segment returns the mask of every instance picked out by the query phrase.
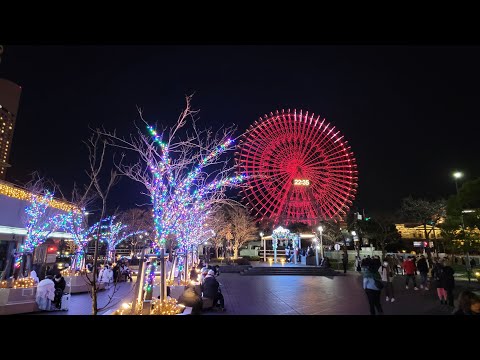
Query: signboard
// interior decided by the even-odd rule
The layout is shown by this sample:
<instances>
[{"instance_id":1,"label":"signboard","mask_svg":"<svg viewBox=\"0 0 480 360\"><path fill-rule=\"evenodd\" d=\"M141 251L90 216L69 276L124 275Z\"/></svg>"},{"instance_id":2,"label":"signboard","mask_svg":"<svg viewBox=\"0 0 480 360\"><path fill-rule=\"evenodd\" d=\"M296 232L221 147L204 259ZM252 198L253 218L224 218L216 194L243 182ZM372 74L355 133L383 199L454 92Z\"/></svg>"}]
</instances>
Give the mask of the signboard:
<instances>
[{"instance_id":1,"label":"signboard","mask_svg":"<svg viewBox=\"0 0 480 360\"><path fill-rule=\"evenodd\" d=\"M414 247L422 247L422 242L420 241L414 241L413 244Z\"/></svg>"},{"instance_id":2,"label":"signboard","mask_svg":"<svg viewBox=\"0 0 480 360\"><path fill-rule=\"evenodd\" d=\"M295 186L308 186L310 185L310 181L307 179L294 179L293 184Z\"/></svg>"},{"instance_id":3,"label":"signboard","mask_svg":"<svg viewBox=\"0 0 480 360\"><path fill-rule=\"evenodd\" d=\"M335 250L338 251L340 250L340 245L339 244L335 244L334 247Z\"/></svg>"},{"instance_id":4,"label":"signboard","mask_svg":"<svg viewBox=\"0 0 480 360\"><path fill-rule=\"evenodd\" d=\"M46 259L46 263L55 263L56 261L56 259L57 255L55 254L47 254Z\"/></svg>"}]
</instances>

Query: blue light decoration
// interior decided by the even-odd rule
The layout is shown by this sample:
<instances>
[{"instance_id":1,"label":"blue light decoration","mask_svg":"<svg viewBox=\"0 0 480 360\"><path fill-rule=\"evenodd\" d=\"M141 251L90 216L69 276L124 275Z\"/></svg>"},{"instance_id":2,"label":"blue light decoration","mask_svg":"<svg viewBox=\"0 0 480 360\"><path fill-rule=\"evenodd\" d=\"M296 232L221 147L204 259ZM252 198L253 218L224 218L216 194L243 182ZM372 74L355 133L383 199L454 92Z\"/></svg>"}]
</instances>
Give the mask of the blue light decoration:
<instances>
[{"instance_id":1,"label":"blue light decoration","mask_svg":"<svg viewBox=\"0 0 480 360\"><path fill-rule=\"evenodd\" d=\"M95 232L99 225L99 222L88 228L87 225L87 221L85 217L85 209L74 209L69 211L65 214L59 217L59 220L57 224L58 228L72 235L72 239L76 245L76 249L72 267L74 271L82 269L84 265L85 251L92 234Z\"/></svg>"},{"instance_id":2,"label":"blue light decoration","mask_svg":"<svg viewBox=\"0 0 480 360\"><path fill-rule=\"evenodd\" d=\"M159 134L151 125L147 128L154 142L158 147L158 158L153 155L146 157L148 169L152 175L151 183L146 184L150 194L153 207L152 214L154 221L156 236L154 243L154 250L158 252L160 248L165 246L168 237L172 235L178 238L184 247L188 248L190 244L189 239L204 225L204 215L209 211L204 206L212 196L227 187L236 186L244 181L245 175L239 175L224 179L207 182L207 175L204 168L214 163L223 153L231 148L234 143L232 139L227 139L207 155L199 158L195 166L191 167L186 176L183 171L174 171L170 154L169 145L163 141L163 134Z\"/></svg>"},{"instance_id":3,"label":"blue light decoration","mask_svg":"<svg viewBox=\"0 0 480 360\"><path fill-rule=\"evenodd\" d=\"M24 244L21 245L19 251L15 253L15 268L19 268L21 266L23 255L33 253L36 247L44 243L50 233L55 232L61 220L61 215L56 215L49 218L46 213L53 199L53 193L45 189L42 194L37 195L32 193L30 203L25 209L26 223L27 232Z\"/></svg>"},{"instance_id":4,"label":"blue light decoration","mask_svg":"<svg viewBox=\"0 0 480 360\"><path fill-rule=\"evenodd\" d=\"M91 234L93 239L97 239L97 238L101 241L106 243L108 247L108 254L107 259L110 263L113 259L114 261L115 248L122 242L132 236L137 234L141 234L145 232L145 230L139 230L134 232L128 233L124 231L128 226L120 222L115 222L116 216L111 216L101 220L99 223L95 224L96 227Z\"/></svg>"}]
</instances>

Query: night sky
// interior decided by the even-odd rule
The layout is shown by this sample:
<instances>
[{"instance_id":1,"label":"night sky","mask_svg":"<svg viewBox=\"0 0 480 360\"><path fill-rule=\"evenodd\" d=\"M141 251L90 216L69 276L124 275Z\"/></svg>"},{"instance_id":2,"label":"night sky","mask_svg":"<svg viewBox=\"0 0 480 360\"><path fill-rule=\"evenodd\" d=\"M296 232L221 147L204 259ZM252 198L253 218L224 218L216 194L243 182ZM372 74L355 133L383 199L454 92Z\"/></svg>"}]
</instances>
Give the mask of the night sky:
<instances>
[{"instance_id":1,"label":"night sky","mask_svg":"<svg viewBox=\"0 0 480 360\"><path fill-rule=\"evenodd\" d=\"M236 124L240 135L255 119L277 109L297 108L320 114L339 129L350 144L357 160L359 175L359 186L355 205L368 212L398 209L402 198L410 195L432 199L450 196L456 189L450 173L457 169L464 171L468 180L480 176L477 122L480 91L480 47L444 46L283 46L247 45L237 46L11 46L4 43L5 49L0 66L0 77L14 81L23 88L10 162L13 166L8 172L8 181L24 183L34 169L56 181L67 193L74 181L85 182L84 169L87 164L87 152L82 142L90 135L89 127L103 126L126 134L132 130L132 121L138 119L136 105L144 109L145 118L153 123L172 125L184 105L184 95L194 93L193 107L200 110L200 124L212 126ZM138 194L143 188L123 178L110 198L124 209L149 200Z\"/></svg>"}]
</instances>

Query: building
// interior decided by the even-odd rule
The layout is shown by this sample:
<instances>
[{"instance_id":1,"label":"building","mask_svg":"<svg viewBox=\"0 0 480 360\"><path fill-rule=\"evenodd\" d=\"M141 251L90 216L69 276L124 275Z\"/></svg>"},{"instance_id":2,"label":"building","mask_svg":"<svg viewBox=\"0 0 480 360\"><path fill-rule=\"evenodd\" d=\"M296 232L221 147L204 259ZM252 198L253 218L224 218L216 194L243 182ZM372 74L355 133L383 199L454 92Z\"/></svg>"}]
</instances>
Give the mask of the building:
<instances>
[{"instance_id":1,"label":"building","mask_svg":"<svg viewBox=\"0 0 480 360\"><path fill-rule=\"evenodd\" d=\"M411 243L413 247L418 248L424 247L424 244L421 243L426 241L425 235L424 226L420 224L410 224L406 223L404 224L395 224L397 230L400 234L402 239L409 243ZM434 246L433 241L438 239L439 240L443 240L440 227L434 227L432 231L432 225L427 225L427 231L429 234L429 246L432 247Z\"/></svg>"},{"instance_id":2,"label":"building","mask_svg":"<svg viewBox=\"0 0 480 360\"><path fill-rule=\"evenodd\" d=\"M32 194L27 190L4 181L0 181L0 274L6 271L5 276L9 276L12 270L10 261L10 266L7 266L12 257L13 252L18 249L24 240L27 233L24 222L25 209L30 202ZM61 240L70 240L72 235L62 232L55 232L51 234L46 242L35 249L34 259L33 263L41 265L48 264L52 264L56 262L58 246ZM74 208L72 204L54 199L50 206L52 214L60 212L66 212Z\"/></svg>"},{"instance_id":3,"label":"building","mask_svg":"<svg viewBox=\"0 0 480 360\"><path fill-rule=\"evenodd\" d=\"M20 98L21 90L20 86L6 79L0 79L0 180L4 180L6 177L7 168L11 166L9 163L9 157L11 149L13 136L18 110Z\"/></svg>"}]
</instances>

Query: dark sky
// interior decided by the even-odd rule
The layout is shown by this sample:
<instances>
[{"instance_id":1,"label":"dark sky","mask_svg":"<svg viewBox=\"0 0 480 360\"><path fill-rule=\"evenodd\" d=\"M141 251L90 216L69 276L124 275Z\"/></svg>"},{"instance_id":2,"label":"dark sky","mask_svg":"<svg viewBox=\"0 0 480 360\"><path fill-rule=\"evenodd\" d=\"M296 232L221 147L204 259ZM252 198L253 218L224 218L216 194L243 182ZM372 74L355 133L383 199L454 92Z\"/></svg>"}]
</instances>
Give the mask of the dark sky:
<instances>
[{"instance_id":1,"label":"dark sky","mask_svg":"<svg viewBox=\"0 0 480 360\"><path fill-rule=\"evenodd\" d=\"M22 95L10 161L13 166L8 175L10 181L23 183L33 170L38 170L68 190L74 181L85 182L83 170L87 164L87 152L82 142L89 136L89 127L104 126L127 134L131 129L133 120L137 119L136 104L144 108L146 119L170 126L176 119L184 104L184 95L195 92L193 106L200 110L200 121L207 125L237 124L240 134L257 118L276 109L297 108L320 114L339 129L351 145L358 163L359 183L356 205L369 211L397 209L402 198L409 195L431 198L447 196L456 190L450 173L455 169L464 170L468 179L480 176L477 123L480 92L480 46L324 46L245 46L11 46L7 44L0 65L0 76L22 85ZM111 197L123 207L129 207L149 200L138 196L141 188L124 179Z\"/></svg>"}]
</instances>

